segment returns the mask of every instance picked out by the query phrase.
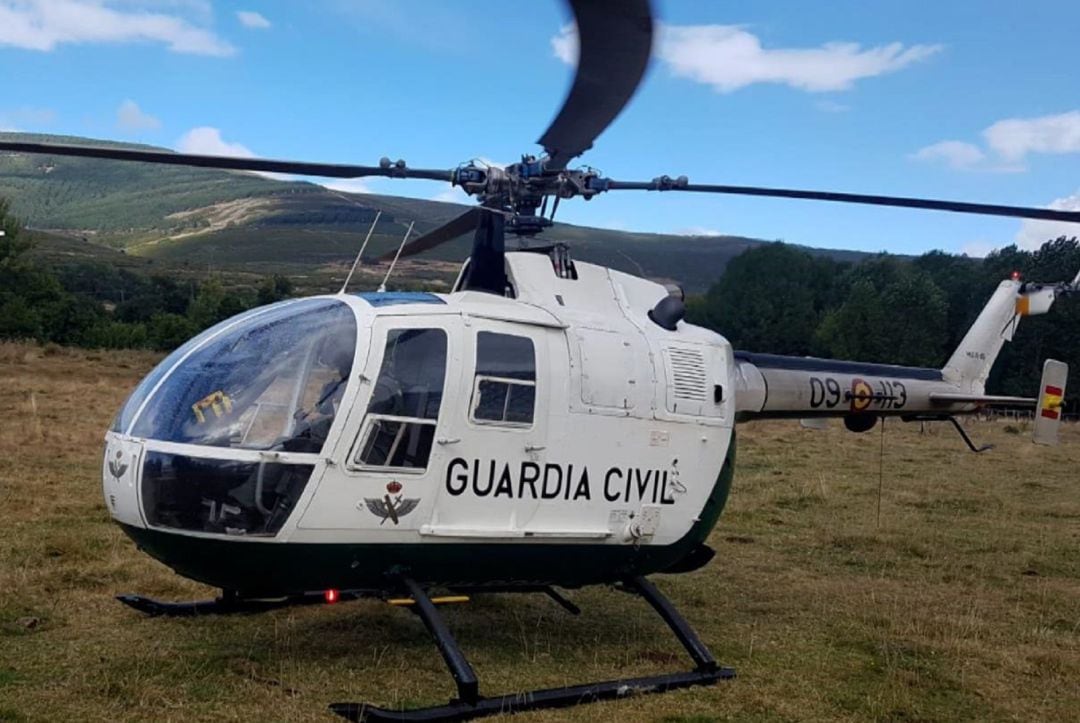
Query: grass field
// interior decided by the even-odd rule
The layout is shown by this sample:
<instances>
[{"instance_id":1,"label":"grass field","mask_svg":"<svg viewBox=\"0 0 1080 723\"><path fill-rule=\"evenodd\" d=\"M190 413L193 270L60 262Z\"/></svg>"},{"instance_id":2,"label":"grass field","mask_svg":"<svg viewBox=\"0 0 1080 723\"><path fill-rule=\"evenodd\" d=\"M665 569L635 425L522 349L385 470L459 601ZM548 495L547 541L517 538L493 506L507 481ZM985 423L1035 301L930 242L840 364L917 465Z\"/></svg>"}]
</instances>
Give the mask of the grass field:
<instances>
[{"instance_id":1,"label":"grass field","mask_svg":"<svg viewBox=\"0 0 1080 723\"><path fill-rule=\"evenodd\" d=\"M975 440L998 445L991 453L974 456L943 426L923 435L917 425L890 424L886 432L879 522L879 434L804 431L792 422L742 427L734 492L711 542L719 554L706 568L689 575L655 577L723 663L737 667L738 678L715 686L519 717L521 721L894 720L1078 720L1080 710L1080 428L1066 428L1062 447L1042 449L1000 423L972 423ZM91 352L0 343L0 721L168 720L331 721L327 703L350 700L409 705L446 702L453 685L418 618L375 601L279 611L259 616L191 619L147 619L113 601L114 593L134 591L178 600L210 594L143 555L111 524L99 494L102 434L123 397L156 360L149 354ZM661 622L639 600L599 587L567 593L585 612L573 618L541 596L486 596L446 611L450 625L478 670L484 692L494 693L682 669L689 665Z\"/></svg>"}]
</instances>

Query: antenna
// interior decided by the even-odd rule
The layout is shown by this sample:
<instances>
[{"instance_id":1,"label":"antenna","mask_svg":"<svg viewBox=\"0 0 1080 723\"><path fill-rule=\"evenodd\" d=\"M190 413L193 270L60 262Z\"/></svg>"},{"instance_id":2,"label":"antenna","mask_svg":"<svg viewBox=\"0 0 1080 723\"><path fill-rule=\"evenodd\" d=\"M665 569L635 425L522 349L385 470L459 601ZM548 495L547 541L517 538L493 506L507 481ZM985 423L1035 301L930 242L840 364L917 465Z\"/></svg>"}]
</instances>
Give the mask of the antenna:
<instances>
[{"instance_id":1,"label":"antenna","mask_svg":"<svg viewBox=\"0 0 1080 723\"><path fill-rule=\"evenodd\" d=\"M378 292L382 293L386 291L386 284L392 273L404 246L412 232L415 222L416 221L411 222L391 263L382 283L378 288Z\"/></svg>"},{"instance_id":2,"label":"antenna","mask_svg":"<svg viewBox=\"0 0 1080 723\"><path fill-rule=\"evenodd\" d=\"M374 230L381 216L382 210L379 210L374 219L363 243L345 280L339 292L341 294L345 293L347 286L361 259L362 255L372 236Z\"/></svg>"}]
</instances>

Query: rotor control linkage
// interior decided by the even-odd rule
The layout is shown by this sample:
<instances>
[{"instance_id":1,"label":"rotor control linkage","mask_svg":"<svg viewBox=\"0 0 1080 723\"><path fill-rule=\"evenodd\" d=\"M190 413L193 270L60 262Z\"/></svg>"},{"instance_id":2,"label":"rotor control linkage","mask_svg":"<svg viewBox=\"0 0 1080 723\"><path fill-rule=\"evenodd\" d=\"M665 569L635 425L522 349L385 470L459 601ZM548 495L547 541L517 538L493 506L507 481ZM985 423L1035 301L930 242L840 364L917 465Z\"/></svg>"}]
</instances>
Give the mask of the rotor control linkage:
<instances>
[{"instance_id":1,"label":"rotor control linkage","mask_svg":"<svg viewBox=\"0 0 1080 723\"><path fill-rule=\"evenodd\" d=\"M620 698L635 694L654 693L698 685L710 685L720 680L734 678L735 670L719 666L704 644L670 601L642 576L623 582L622 589L642 596L667 624L695 663L694 670L679 673L623 679L488 697L480 696L476 675L429 597L416 581L403 577L402 582L416 604L413 609L419 614L435 641L457 685L458 696L445 705L405 710L382 708L360 703L338 703L330 706L332 711L351 721L462 721L489 715L550 708L562 708L595 701ZM540 591L534 586L519 591Z\"/></svg>"}]
</instances>

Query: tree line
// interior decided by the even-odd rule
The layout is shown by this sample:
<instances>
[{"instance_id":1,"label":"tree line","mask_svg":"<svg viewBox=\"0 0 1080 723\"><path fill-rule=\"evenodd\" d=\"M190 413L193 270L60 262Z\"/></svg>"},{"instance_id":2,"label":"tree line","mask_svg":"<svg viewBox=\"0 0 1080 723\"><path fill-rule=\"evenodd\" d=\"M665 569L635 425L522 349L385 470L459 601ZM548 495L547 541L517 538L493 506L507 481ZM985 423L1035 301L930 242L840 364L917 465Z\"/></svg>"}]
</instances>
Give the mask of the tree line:
<instances>
[{"instance_id":1,"label":"tree line","mask_svg":"<svg viewBox=\"0 0 1080 723\"><path fill-rule=\"evenodd\" d=\"M1032 252L1011 245L980 260L933 251L913 259L884 254L856 263L833 260L778 242L749 249L731 261L720 279L703 295L688 299L688 320L723 333L738 350L806 355L939 368L952 353L1000 281L1017 272L1033 282L1070 281L1080 267L1080 244L1076 238L1058 237ZM227 288L217 279L199 281L136 273L104 263L81 263L46 269L30 256L33 241L0 200L0 337L100 348L173 349L204 328L247 309L288 297L293 289L288 279L275 275L253 288ZM993 394L1036 395L1043 360L1052 356L1080 368L1080 300L1062 299L1048 315L1024 319L1012 344L1006 344L987 385ZM1068 396L1070 409L1078 408L1080 384L1074 384Z\"/></svg>"},{"instance_id":2,"label":"tree line","mask_svg":"<svg viewBox=\"0 0 1080 723\"><path fill-rule=\"evenodd\" d=\"M291 295L292 286L288 279L278 276L268 278L255 288L227 288L218 278L204 281L181 280L165 275L143 275L100 262L76 263L50 269L34 261L30 253L35 243L9 211L8 202L0 198L0 317L0 339L33 339L41 342L97 348L142 348L169 351L203 329L254 306L270 303Z\"/></svg>"},{"instance_id":3,"label":"tree line","mask_svg":"<svg viewBox=\"0 0 1080 723\"><path fill-rule=\"evenodd\" d=\"M855 264L817 256L780 242L748 250L732 260L719 281L703 295L688 300L688 319L725 335L738 350L804 355L929 367L942 367L1000 282L1016 272L1032 282L1070 281L1080 269L1080 244L1076 238L1060 237L1031 252L1010 245L981 260L934 251L913 259L883 254ZM1023 319L1012 343L1006 345L987 384L992 393L1035 396L1044 358L1057 358L1080 370L1080 297L1059 300L1049 314ZM1075 410L1080 385L1074 385L1068 396Z\"/></svg>"}]
</instances>

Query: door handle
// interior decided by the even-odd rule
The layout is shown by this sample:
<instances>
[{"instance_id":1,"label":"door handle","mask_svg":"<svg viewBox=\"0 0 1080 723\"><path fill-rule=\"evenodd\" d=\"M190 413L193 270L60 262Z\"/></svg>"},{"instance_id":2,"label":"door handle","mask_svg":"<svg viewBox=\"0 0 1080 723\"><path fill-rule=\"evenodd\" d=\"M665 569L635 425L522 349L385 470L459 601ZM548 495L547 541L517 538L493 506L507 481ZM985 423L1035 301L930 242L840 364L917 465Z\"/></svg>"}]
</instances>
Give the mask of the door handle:
<instances>
[{"instance_id":1,"label":"door handle","mask_svg":"<svg viewBox=\"0 0 1080 723\"><path fill-rule=\"evenodd\" d=\"M458 443L461 441L460 438L444 438L446 437L437 439L437 443L440 445L450 445Z\"/></svg>"},{"instance_id":2,"label":"door handle","mask_svg":"<svg viewBox=\"0 0 1080 723\"><path fill-rule=\"evenodd\" d=\"M546 449L546 446L538 445L526 444L524 450L527 453L531 452L542 451Z\"/></svg>"}]
</instances>

